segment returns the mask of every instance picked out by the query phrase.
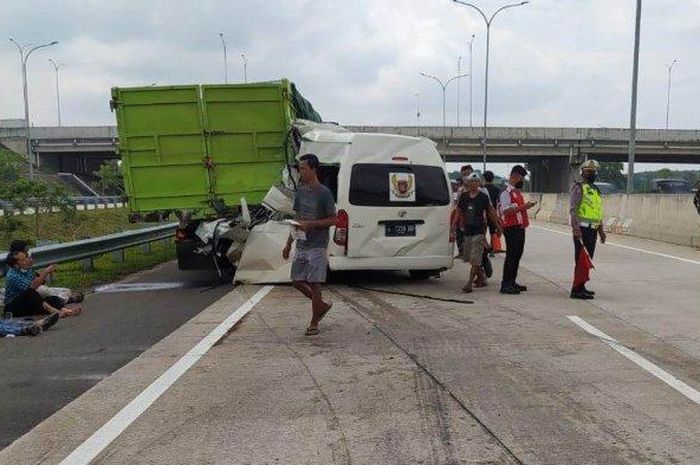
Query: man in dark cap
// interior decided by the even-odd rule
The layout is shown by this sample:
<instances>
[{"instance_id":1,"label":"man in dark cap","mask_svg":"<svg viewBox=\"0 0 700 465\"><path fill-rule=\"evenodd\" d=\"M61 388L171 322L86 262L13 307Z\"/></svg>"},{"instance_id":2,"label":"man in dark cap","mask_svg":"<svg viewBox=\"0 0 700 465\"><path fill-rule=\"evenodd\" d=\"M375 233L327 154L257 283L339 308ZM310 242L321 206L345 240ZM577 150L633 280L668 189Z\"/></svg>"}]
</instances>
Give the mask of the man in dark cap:
<instances>
[{"instance_id":1,"label":"man in dark cap","mask_svg":"<svg viewBox=\"0 0 700 465\"><path fill-rule=\"evenodd\" d=\"M516 283L520 260L523 254L525 241L525 231L529 224L528 211L537 203L530 201L526 202L520 190L523 186L527 172L523 166L517 165L512 168L508 182L499 199L499 208L502 219L502 227L506 242L506 255L500 292L504 294L518 294L527 290L527 287Z\"/></svg>"}]
</instances>

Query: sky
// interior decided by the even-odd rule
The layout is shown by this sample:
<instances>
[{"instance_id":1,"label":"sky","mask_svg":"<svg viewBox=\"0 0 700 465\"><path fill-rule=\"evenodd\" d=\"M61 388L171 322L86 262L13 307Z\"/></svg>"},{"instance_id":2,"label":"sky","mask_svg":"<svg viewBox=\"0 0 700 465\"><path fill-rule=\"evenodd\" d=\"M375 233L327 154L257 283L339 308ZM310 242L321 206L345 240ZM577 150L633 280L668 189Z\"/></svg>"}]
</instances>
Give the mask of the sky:
<instances>
[{"instance_id":1,"label":"sky","mask_svg":"<svg viewBox=\"0 0 700 465\"><path fill-rule=\"evenodd\" d=\"M0 68L0 118L23 117L20 66L17 49L5 38L14 37L18 42L38 44L57 40L60 44L35 52L28 61L31 119L35 125L52 125L57 123L55 76L49 57L66 65L59 71L63 125L92 125L115 124L109 105L110 87L224 82L224 69L220 33L227 37L229 82L243 81L242 52L247 56L249 81L289 77L326 120L342 124L415 125L418 105L421 111L420 125L442 124L441 90L437 83L418 74L422 71L445 79L456 75L460 55L463 73L469 73L469 38L474 34L472 53L472 102L469 97L470 78L461 79L458 99L457 80L447 88L447 125L456 125L458 100L460 125L469 125L471 103L473 125L482 125L486 31L483 18L473 9L445 0L275 0L257 1L223 0L0 0ZM492 23L488 124L496 126L533 126L628 127L629 119L635 0L534 0L527 5L502 11ZM643 0L638 113L638 128L665 128L668 76L667 65L677 58L672 75L670 127L681 129L700 129L700 47L700 0ZM508 1L473 0L489 15Z\"/></svg>"}]
</instances>

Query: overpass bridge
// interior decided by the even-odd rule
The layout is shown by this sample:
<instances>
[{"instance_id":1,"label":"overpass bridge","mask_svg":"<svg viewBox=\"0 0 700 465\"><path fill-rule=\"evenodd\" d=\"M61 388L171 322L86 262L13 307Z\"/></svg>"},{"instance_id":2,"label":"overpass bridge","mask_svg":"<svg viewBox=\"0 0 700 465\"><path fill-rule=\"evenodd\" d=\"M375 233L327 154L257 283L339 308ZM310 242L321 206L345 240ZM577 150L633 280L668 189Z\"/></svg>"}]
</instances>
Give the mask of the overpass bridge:
<instances>
[{"instance_id":1,"label":"overpass bridge","mask_svg":"<svg viewBox=\"0 0 700 465\"><path fill-rule=\"evenodd\" d=\"M616 128L547 128L525 127L493 127L489 129L487 151L489 162L527 163L532 173L533 189L542 192L558 192L568 190L574 166L589 157L602 161L627 161L629 130ZM115 125L89 127L36 127L32 129L32 147L37 164L51 170L84 173L95 171L104 160L117 157L118 136ZM350 130L358 132L375 132L427 137L435 141L448 162L481 162L482 128L474 127L408 126L347 126ZM700 130L639 129L637 133L637 161L652 163L700 163ZM23 128L0 128L0 143L20 152L25 153L26 135Z\"/></svg>"}]
</instances>

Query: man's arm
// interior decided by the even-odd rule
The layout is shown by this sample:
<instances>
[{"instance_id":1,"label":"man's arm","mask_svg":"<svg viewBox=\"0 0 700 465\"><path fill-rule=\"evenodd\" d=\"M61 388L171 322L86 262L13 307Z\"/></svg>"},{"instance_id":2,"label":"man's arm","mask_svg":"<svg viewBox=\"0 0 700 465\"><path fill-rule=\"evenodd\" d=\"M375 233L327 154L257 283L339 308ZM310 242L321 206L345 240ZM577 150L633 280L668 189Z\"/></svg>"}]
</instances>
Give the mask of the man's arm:
<instances>
[{"instance_id":1,"label":"man's arm","mask_svg":"<svg viewBox=\"0 0 700 465\"><path fill-rule=\"evenodd\" d=\"M45 269L37 275L37 277L32 280L30 287L35 290L39 287L45 284L48 276L50 274L55 270L55 265L51 265Z\"/></svg>"},{"instance_id":2,"label":"man's arm","mask_svg":"<svg viewBox=\"0 0 700 465\"><path fill-rule=\"evenodd\" d=\"M499 234L503 233L500 220L496 214L495 210L491 204L489 204L486 211L488 217L493 225L495 225L497 230Z\"/></svg>"},{"instance_id":3,"label":"man's arm","mask_svg":"<svg viewBox=\"0 0 700 465\"><path fill-rule=\"evenodd\" d=\"M581 185L577 183L573 187L571 192L570 201L570 215L572 230L573 234L576 239L580 239L582 235L580 227L580 219L578 215L578 209L581 203L582 199L582 189Z\"/></svg>"}]
</instances>

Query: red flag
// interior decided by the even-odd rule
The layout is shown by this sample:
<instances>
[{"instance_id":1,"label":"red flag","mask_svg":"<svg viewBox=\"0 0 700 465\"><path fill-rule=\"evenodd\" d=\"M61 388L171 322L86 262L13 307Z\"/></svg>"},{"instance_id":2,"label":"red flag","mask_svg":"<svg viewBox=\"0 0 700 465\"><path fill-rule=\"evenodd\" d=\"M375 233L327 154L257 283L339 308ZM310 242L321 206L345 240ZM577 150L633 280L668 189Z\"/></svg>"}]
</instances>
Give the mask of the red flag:
<instances>
[{"instance_id":1,"label":"red flag","mask_svg":"<svg viewBox=\"0 0 700 465\"><path fill-rule=\"evenodd\" d=\"M574 289L578 289L579 287L583 285L590 280L589 273L590 269L594 268L594 266L587 250L582 244L576 263L573 283Z\"/></svg>"}]
</instances>

